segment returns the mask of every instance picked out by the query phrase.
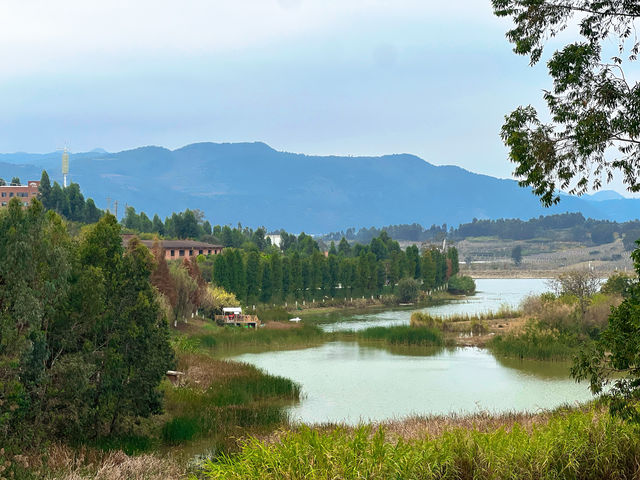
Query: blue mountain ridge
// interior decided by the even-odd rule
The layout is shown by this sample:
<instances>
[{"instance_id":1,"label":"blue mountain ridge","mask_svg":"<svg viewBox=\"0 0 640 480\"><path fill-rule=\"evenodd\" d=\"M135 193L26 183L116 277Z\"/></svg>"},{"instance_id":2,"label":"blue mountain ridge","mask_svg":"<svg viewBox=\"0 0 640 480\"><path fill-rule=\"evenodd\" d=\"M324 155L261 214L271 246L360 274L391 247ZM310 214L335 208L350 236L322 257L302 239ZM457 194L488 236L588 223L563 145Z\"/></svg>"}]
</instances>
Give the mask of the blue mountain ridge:
<instances>
[{"instance_id":1,"label":"blue mountain ridge","mask_svg":"<svg viewBox=\"0 0 640 480\"><path fill-rule=\"evenodd\" d=\"M409 223L457 225L474 219L527 218L556 213L580 212L587 217L623 221L640 217L640 199L617 198L613 195L590 197L563 196L560 205L545 209L529 190L518 186L517 182L474 173L455 166L435 166L414 155L402 154L368 157L315 156L276 151L264 143L251 143L196 143L174 150L150 146L114 153L98 150L70 155L70 178L80 185L85 196L94 198L100 208L106 207L108 198L118 201L122 213L126 203L151 216L156 212L162 217L187 208L203 210L212 224L243 224L297 232L320 233L356 227ZM47 169L51 178L60 182L60 152L44 154L13 153L0 155L0 177L7 179L18 175L22 180L39 179L42 169Z\"/></svg>"}]
</instances>

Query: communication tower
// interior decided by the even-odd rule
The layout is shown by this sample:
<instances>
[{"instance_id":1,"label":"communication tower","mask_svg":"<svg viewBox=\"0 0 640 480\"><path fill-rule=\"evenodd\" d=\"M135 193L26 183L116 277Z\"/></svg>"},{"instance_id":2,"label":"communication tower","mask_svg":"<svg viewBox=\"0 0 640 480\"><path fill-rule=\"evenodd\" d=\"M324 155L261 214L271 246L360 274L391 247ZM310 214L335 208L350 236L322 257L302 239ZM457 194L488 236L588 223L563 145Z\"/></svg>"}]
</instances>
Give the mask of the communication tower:
<instances>
[{"instance_id":1,"label":"communication tower","mask_svg":"<svg viewBox=\"0 0 640 480\"><path fill-rule=\"evenodd\" d=\"M63 185L65 189L67 186L67 179L69 172L69 158L68 149L66 148L65 147L62 156L62 163Z\"/></svg>"}]
</instances>

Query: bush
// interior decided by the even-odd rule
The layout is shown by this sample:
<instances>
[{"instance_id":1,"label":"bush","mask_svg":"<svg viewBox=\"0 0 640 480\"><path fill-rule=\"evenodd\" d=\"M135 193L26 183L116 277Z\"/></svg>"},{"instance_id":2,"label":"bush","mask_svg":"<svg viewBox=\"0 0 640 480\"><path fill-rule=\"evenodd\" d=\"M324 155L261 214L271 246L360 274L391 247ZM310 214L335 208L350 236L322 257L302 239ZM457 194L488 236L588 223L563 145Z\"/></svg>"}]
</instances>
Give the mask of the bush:
<instances>
[{"instance_id":1,"label":"bush","mask_svg":"<svg viewBox=\"0 0 640 480\"><path fill-rule=\"evenodd\" d=\"M457 275L450 278L448 284L448 291L453 294L460 295L470 295L474 294L476 290L476 286L475 282L471 277L465 276L459 276Z\"/></svg>"},{"instance_id":2,"label":"bush","mask_svg":"<svg viewBox=\"0 0 640 480\"><path fill-rule=\"evenodd\" d=\"M418 281L412 278L407 277L402 279L398 283L397 290L397 295L400 302L405 303L413 302L417 300L419 294L419 290L420 286Z\"/></svg>"},{"instance_id":3,"label":"bush","mask_svg":"<svg viewBox=\"0 0 640 480\"><path fill-rule=\"evenodd\" d=\"M600 292L607 294L615 294L619 295L624 296L627 291L634 281L633 277L621 272L617 272L612 274L602 286L601 285Z\"/></svg>"}]
</instances>

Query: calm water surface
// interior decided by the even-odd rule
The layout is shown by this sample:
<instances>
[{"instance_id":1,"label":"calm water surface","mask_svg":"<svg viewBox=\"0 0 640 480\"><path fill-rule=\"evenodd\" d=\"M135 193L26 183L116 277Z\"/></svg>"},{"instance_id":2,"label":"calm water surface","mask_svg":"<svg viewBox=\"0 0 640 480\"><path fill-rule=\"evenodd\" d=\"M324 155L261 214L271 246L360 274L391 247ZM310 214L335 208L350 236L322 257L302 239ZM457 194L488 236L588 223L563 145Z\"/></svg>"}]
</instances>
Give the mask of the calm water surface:
<instances>
[{"instance_id":1,"label":"calm water surface","mask_svg":"<svg viewBox=\"0 0 640 480\"><path fill-rule=\"evenodd\" d=\"M292 379L302 385L303 400L288 411L294 420L306 423L341 422L356 424L361 421L379 421L413 415L458 413L521 411L534 411L591 399L587 384L577 384L568 376L569 364L496 358L489 351L475 348L464 348L431 350L387 348L348 342L331 342L318 347L296 350L242 354L231 359L252 364L270 373ZM526 295L546 291L546 280L501 280L477 280L478 294L470 299L421 310L440 315L471 314L499 309L503 304L515 308ZM326 331L357 330L373 326L408 324L412 310L397 310L355 315L333 314L314 318Z\"/></svg>"},{"instance_id":2,"label":"calm water surface","mask_svg":"<svg viewBox=\"0 0 640 480\"><path fill-rule=\"evenodd\" d=\"M542 293L548 290L547 279L476 279L477 292L474 296L437 306L420 309L419 311L426 312L439 316L445 316L457 314L467 314L471 315L491 311L498 311L502 306L517 308L522 300L529 295ZM346 316L340 313L321 314L314 316L314 320L326 331L360 330L375 326L408 325L414 309L406 309L402 310L391 310L375 313L368 313Z\"/></svg>"},{"instance_id":3,"label":"calm water surface","mask_svg":"<svg viewBox=\"0 0 640 480\"><path fill-rule=\"evenodd\" d=\"M289 412L294 420L306 423L341 422L352 424L368 420L377 421L417 414L433 414L520 411L535 411L577 401L585 401L591 398L586 384L577 384L568 377L568 363L524 361L505 362L497 359L486 350L474 348L461 348L436 352L431 355L411 355L351 342L331 342L316 348L241 355L232 359L250 363L270 373L290 378L302 385L304 398L299 404L290 408Z\"/></svg>"}]
</instances>

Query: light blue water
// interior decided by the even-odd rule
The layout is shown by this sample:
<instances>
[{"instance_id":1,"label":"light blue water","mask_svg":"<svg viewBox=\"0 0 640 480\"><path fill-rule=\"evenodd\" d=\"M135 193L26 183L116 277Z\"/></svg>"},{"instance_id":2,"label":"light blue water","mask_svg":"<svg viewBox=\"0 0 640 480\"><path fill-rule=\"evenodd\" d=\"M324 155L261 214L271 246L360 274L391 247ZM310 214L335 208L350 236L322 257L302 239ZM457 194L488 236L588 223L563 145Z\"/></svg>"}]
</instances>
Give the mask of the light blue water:
<instances>
[{"instance_id":1,"label":"light blue water","mask_svg":"<svg viewBox=\"0 0 640 480\"><path fill-rule=\"evenodd\" d=\"M498 311L502 306L517 308L522 300L529 295L542 293L548 290L547 279L476 279L477 292L474 296L437 306L419 309L419 311L428 312L436 316L444 316L458 314L467 314L471 315L491 311ZM391 310L375 313L344 316L344 320L335 322L335 314L325 315L327 323L323 323L322 314L314 316L314 320L326 331L333 331L360 330L376 326L409 325L411 315L415 310L408 310Z\"/></svg>"},{"instance_id":2,"label":"light blue water","mask_svg":"<svg viewBox=\"0 0 640 480\"><path fill-rule=\"evenodd\" d=\"M459 413L525 411L553 408L563 404L589 400L591 396L586 384L576 384L569 376L569 363L497 359L487 350L472 348L421 350L393 349L350 342L331 342L318 347L297 350L244 354L231 359L252 364L272 374L284 376L302 384L303 400L288 410L293 420L306 423L342 422L356 424L361 421L380 421L414 415ZM492 280L477 280L478 292L476 296L444 305L422 309L438 315L467 314L498 310L503 304L515 308L525 296L546 291L546 280ZM412 309L353 315L326 315L324 324L321 315L314 318L326 331L357 330L374 326L408 324Z\"/></svg>"}]
</instances>

